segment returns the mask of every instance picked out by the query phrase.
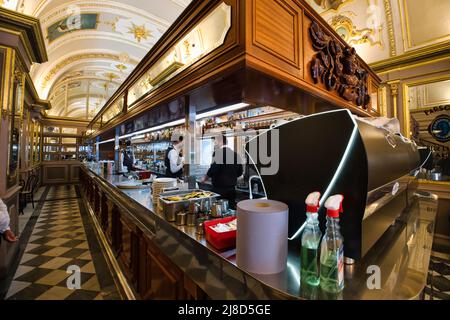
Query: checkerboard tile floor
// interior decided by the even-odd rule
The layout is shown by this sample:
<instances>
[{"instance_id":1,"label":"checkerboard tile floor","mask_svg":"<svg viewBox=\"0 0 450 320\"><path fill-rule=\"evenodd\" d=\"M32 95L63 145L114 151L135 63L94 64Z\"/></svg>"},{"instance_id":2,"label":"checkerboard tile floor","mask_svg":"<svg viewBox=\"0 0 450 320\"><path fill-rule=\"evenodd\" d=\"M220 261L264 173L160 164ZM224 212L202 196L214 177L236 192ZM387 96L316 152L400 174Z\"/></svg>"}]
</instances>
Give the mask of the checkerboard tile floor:
<instances>
[{"instance_id":1,"label":"checkerboard tile floor","mask_svg":"<svg viewBox=\"0 0 450 320\"><path fill-rule=\"evenodd\" d=\"M425 289L425 300L450 300L450 254L446 252L433 251L431 257L428 280Z\"/></svg>"},{"instance_id":2,"label":"checkerboard tile floor","mask_svg":"<svg viewBox=\"0 0 450 320\"><path fill-rule=\"evenodd\" d=\"M97 300L117 298L118 294L114 290L105 293L100 286L99 279L94 263L80 212L76 190L73 186L51 187L48 193L33 231L7 294L6 298L12 300ZM81 289L74 290L68 289L67 282L72 273L67 272L69 266L76 266L80 268L81 274Z\"/></svg>"}]
</instances>

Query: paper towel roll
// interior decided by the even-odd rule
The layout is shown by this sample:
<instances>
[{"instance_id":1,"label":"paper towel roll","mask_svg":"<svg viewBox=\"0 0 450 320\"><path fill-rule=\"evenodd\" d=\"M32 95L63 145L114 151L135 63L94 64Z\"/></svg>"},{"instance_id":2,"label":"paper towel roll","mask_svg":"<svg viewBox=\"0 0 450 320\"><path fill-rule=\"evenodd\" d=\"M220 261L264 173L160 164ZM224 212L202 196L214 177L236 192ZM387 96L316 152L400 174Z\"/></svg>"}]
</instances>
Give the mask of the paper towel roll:
<instances>
[{"instance_id":1,"label":"paper towel roll","mask_svg":"<svg viewBox=\"0 0 450 320\"><path fill-rule=\"evenodd\" d=\"M239 267L251 273L264 274L273 274L281 272L286 268L287 263L288 241L288 206L281 202L269 200L248 200L237 203L237 229L236 262Z\"/></svg>"}]
</instances>

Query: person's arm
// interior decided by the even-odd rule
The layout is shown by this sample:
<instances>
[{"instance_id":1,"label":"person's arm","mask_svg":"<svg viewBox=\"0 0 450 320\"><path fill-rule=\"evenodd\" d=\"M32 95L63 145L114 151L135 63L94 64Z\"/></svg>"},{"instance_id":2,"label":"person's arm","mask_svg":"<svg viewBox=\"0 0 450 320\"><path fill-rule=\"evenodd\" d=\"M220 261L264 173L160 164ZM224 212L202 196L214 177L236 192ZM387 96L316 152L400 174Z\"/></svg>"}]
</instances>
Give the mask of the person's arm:
<instances>
[{"instance_id":1,"label":"person's arm","mask_svg":"<svg viewBox=\"0 0 450 320\"><path fill-rule=\"evenodd\" d=\"M206 175L207 175L207 177L211 178L215 176L218 173L219 169L219 165L214 162L213 162L210 167Z\"/></svg>"},{"instance_id":2,"label":"person's arm","mask_svg":"<svg viewBox=\"0 0 450 320\"><path fill-rule=\"evenodd\" d=\"M184 164L182 163L179 164L177 163L178 159L178 152L174 149L172 149L169 153L168 157L170 162L170 169L172 173L175 173L182 169Z\"/></svg>"},{"instance_id":3,"label":"person's arm","mask_svg":"<svg viewBox=\"0 0 450 320\"><path fill-rule=\"evenodd\" d=\"M8 214L6 205L0 200L0 234L3 234L5 231L10 230L10 226L9 228L10 223L10 219L9 214Z\"/></svg>"},{"instance_id":4,"label":"person's arm","mask_svg":"<svg viewBox=\"0 0 450 320\"><path fill-rule=\"evenodd\" d=\"M5 204L0 200L0 235L2 235L6 241L10 242L14 242L18 241L18 237L10 230L10 220L7 208Z\"/></svg>"}]
</instances>

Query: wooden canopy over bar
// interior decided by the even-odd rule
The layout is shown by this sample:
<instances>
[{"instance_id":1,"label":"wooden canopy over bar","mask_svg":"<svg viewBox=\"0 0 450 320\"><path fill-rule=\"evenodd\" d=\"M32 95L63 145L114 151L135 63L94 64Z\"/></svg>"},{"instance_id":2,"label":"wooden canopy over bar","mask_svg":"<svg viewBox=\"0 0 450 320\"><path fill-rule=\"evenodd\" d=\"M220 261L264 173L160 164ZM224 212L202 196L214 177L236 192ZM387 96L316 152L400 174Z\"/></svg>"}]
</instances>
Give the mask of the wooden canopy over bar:
<instances>
[{"instance_id":1,"label":"wooden canopy over bar","mask_svg":"<svg viewBox=\"0 0 450 320\"><path fill-rule=\"evenodd\" d=\"M226 103L247 103L257 105L269 105L282 109L307 114L338 108L347 108L355 114L362 116L379 116L378 96L379 78L368 66L304 0L201 0L192 2L129 76L90 123L89 128L101 128L94 133L93 138L149 109L186 96L191 102L194 94L197 108L202 104L202 109L215 109ZM154 77L145 78L150 70L158 68L176 46L182 43L187 51L196 49L188 42L190 32L211 15L217 8L229 13L230 22L222 43L183 67L181 63L175 62ZM134 101L130 102L130 91L140 85L151 89Z\"/></svg>"}]
</instances>

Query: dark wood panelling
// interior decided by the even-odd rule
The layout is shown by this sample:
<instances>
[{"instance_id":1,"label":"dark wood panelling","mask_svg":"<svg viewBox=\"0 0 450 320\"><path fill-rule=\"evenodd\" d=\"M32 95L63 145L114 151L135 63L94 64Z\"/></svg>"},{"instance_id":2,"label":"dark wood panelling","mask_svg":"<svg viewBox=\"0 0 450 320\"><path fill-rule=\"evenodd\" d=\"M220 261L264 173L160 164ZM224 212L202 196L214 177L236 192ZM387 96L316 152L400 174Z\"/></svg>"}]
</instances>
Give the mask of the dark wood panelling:
<instances>
[{"instance_id":1,"label":"dark wood panelling","mask_svg":"<svg viewBox=\"0 0 450 320\"><path fill-rule=\"evenodd\" d=\"M144 236L141 240L142 247L140 256L144 259L141 264L141 272L140 270L141 279L139 288L141 294L144 299L175 300L185 299L186 295L184 288L183 275L182 271L168 259L164 253L155 246L151 239Z\"/></svg>"},{"instance_id":2,"label":"dark wood panelling","mask_svg":"<svg viewBox=\"0 0 450 320\"><path fill-rule=\"evenodd\" d=\"M130 284L143 299L187 299L191 300L208 299L207 295L171 261L153 240L146 228L144 232L121 204L117 203L108 191L101 187L99 183L89 175L85 168L80 169L80 180L82 188L82 193L88 200L87 204L94 210L96 219L102 226L100 231L106 236L107 243L115 253L122 271ZM101 203L98 214L96 210L97 203Z\"/></svg>"}]
</instances>

